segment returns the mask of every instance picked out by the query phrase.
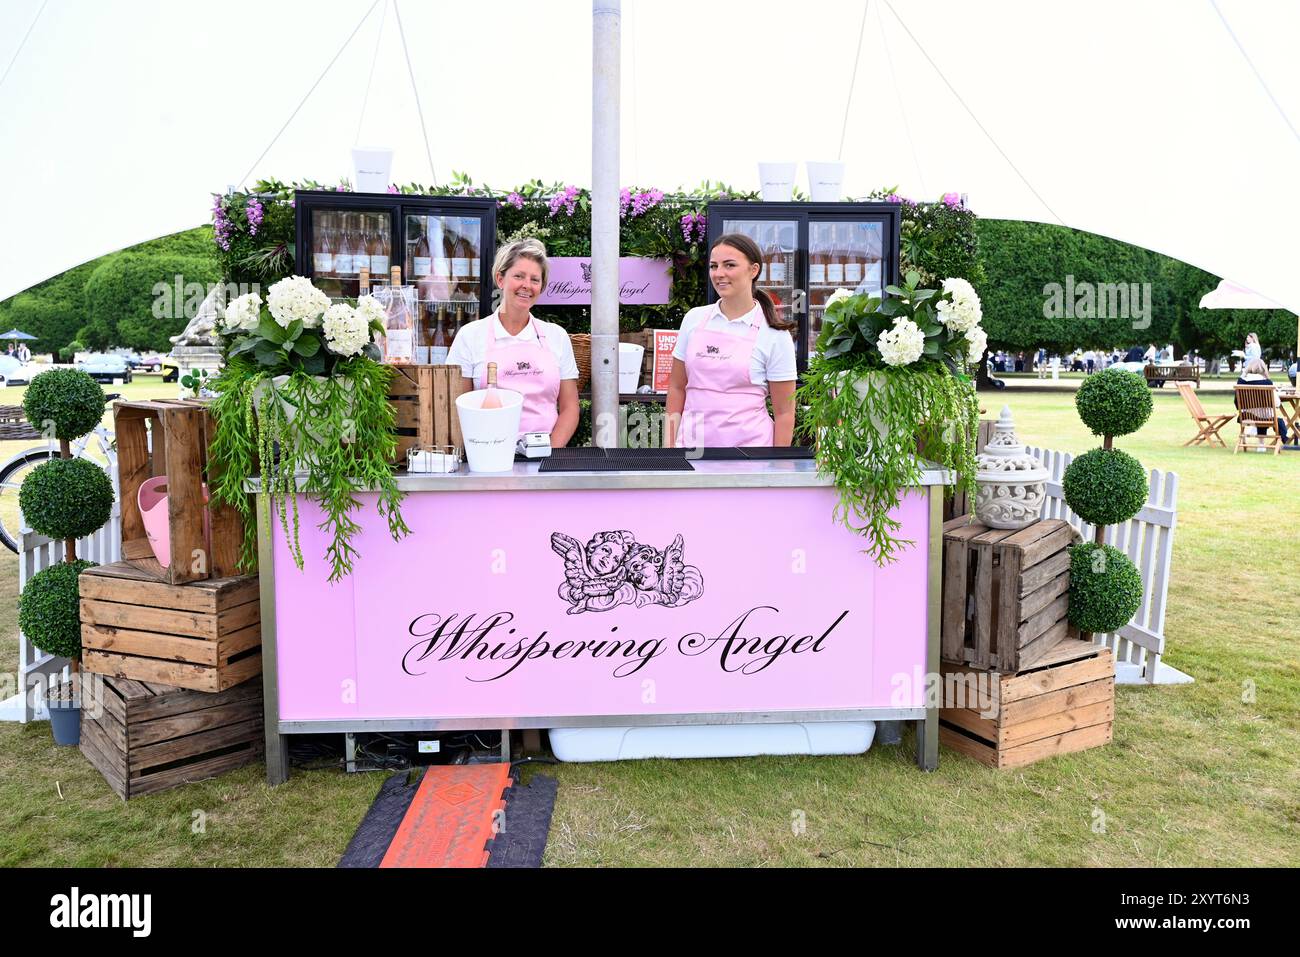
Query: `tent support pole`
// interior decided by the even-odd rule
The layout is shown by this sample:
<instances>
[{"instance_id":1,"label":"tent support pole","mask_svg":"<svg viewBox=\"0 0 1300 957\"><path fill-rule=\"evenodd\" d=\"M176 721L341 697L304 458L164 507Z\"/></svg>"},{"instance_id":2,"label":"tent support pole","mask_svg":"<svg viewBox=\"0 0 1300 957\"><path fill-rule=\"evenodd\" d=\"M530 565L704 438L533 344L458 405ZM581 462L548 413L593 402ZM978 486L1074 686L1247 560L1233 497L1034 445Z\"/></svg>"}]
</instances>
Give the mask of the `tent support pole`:
<instances>
[{"instance_id":1,"label":"tent support pole","mask_svg":"<svg viewBox=\"0 0 1300 957\"><path fill-rule=\"evenodd\" d=\"M593 445L606 448L616 446L618 441L619 222L620 58L621 0L593 0L592 231L591 369Z\"/></svg>"}]
</instances>

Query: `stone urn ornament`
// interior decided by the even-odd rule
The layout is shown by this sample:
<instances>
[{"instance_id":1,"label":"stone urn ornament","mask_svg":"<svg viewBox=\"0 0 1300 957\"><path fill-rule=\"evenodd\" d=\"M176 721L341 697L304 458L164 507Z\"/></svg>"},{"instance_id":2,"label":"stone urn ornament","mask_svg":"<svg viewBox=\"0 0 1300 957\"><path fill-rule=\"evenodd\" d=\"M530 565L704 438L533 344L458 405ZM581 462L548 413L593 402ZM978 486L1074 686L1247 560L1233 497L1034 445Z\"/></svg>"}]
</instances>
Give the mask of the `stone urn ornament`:
<instances>
[{"instance_id":1,"label":"stone urn ornament","mask_svg":"<svg viewBox=\"0 0 1300 957\"><path fill-rule=\"evenodd\" d=\"M1045 484L1050 475L1036 457L1028 453L1016 435L1010 408L1004 405L985 450L977 456L975 517L978 521L992 528L1019 530L1039 520L1046 495Z\"/></svg>"}]
</instances>

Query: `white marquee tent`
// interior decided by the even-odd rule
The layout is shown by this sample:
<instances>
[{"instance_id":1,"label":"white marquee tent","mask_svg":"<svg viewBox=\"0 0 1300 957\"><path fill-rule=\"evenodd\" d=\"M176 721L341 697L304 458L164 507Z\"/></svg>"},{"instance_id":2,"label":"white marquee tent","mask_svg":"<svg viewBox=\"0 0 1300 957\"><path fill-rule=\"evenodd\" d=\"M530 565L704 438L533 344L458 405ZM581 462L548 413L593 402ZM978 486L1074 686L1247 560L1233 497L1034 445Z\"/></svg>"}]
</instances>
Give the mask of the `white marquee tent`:
<instances>
[{"instance_id":1,"label":"white marquee tent","mask_svg":"<svg viewBox=\"0 0 1300 957\"><path fill-rule=\"evenodd\" d=\"M725 3L712 0L623 0L621 181L670 188L713 178L756 189L756 160L845 159L848 195L895 183L913 198L962 191L980 216L1062 223L1151 248L1195 264L1294 310L1300 310L1300 187L1300 68L1292 50L1300 29L1300 3L1241 0L1096 0L1086 3L897 0ZM499 187L534 178L591 183L591 5L589 0L493 0L481 3L356 0L297 2L165 0L5 0L0 18L0 299L105 252L208 221L211 193L267 176L332 180L350 174L349 148L360 142L393 146L396 181L446 182L454 168Z\"/></svg>"}]
</instances>

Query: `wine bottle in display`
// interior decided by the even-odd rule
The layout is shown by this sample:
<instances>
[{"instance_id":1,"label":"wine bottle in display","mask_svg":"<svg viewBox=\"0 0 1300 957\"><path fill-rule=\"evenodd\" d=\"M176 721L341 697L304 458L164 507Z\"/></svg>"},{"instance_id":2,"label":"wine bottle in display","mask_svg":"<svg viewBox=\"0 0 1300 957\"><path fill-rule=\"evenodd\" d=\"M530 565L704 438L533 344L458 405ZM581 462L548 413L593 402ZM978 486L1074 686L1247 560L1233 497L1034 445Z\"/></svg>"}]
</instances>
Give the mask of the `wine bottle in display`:
<instances>
[{"instance_id":1,"label":"wine bottle in display","mask_svg":"<svg viewBox=\"0 0 1300 957\"><path fill-rule=\"evenodd\" d=\"M409 364L413 359L415 318L412 312L412 289L401 286L401 267L393 266L390 270L389 294L385 318L385 352L384 361L391 364Z\"/></svg>"},{"instance_id":2,"label":"wine bottle in display","mask_svg":"<svg viewBox=\"0 0 1300 957\"><path fill-rule=\"evenodd\" d=\"M353 228L351 216L345 214L340 217L341 224L338 235L338 241L333 263L335 275L342 277L355 276L359 272L354 266Z\"/></svg>"},{"instance_id":3,"label":"wine bottle in display","mask_svg":"<svg viewBox=\"0 0 1300 957\"><path fill-rule=\"evenodd\" d=\"M359 273L359 297L369 295L371 283L371 274L368 267L363 267Z\"/></svg>"},{"instance_id":4,"label":"wine bottle in display","mask_svg":"<svg viewBox=\"0 0 1300 957\"><path fill-rule=\"evenodd\" d=\"M478 295L478 287L480 283L480 257L481 251L480 238L480 224L476 221L469 221L471 227L467 232L467 241L470 252L470 269L469 278L474 290L474 295Z\"/></svg>"},{"instance_id":5,"label":"wine bottle in display","mask_svg":"<svg viewBox=\"0 0 1300 957\"><path fill-rule=\"evenodd\" d=\"M760 257L760 270L755 279L759 285L766 285L770 282L768 257L765 252L766 248L761 227L755 225L752 236L747 229L744 234L753 239L763 253Z\"/></svg>"},{"instance_id":6,"label":"wine bottle in display","mask_svg":"<svg viewBox=\"0 0 1300 957\"><path fill-rule=\"evenodd\" d=\"M371 234L371 242L369 250L370 267L373 274L382 275L390 270L389 230L384 229L384 218L376 215L373 219L373 228Z\"/></svg>"},{"instance_id":7,"label":"wine bottle in display","mask_svg":"<svg viewBox=\"0 0 1300 957\"><path fill-rule=\"evenodd\" d=\"M826 255L824 235L824 226L820 224L811 224L810 232L809 284L813 286L826 284Z\"/></svg>"},{"instance_id":8,"label":"wine bottle in display","mask_svg":"<svg viewBox=\"0 0 1300 957\"><path fill-rule=\"evenodd\" d=\"M322 213L317 221L318 228L313 236L313 277L325 277L334 275L334 255L337 245L337 232L333 215Z\"/></svg>"},{"instance_id":9,"label":"wine bottle in display","mask_svg":"<svg viewBox=\"0 0 1300 957\"><path fill-rule=\"evenodd\" d=\"M844 245L844 281L849 288L855 290L863 282L863 260L866 252L860 247L857 235L857 230L852 224L846 227L846 241Z\"/></svg>"},{"instance_id":10,"label":"wine bottle in display","mask_svg":"<svg viewBox=\"0 0 1300 957\"><path fill-rule=\"evenodd\" d=\"M432 254L430 249L427 225L427 221L416 217L414 221L420 231L412 253L411 276L415 279L427 278L431 273ZM423 227L417 225L423 223Z\"/></svg>"},{"instance_id":11,"label":"wine bottle in display","mask_svg":"<svg viewBox=\"0 0 1300 957\"><path fill-rule=\"evenodd\" d=\"M456 234L456 242L451 248L451 281L458 290L468 291L469 281L469 241L465 237L464 231L458 230Z\"/></svg>"},{"instance_id":12,"label":"wine bottle in display","mask_svg":"<svg viewBox=\"0 0 1300 957\"><path fill-rule=\"evenodd\" d=\"M841 245L840 233L837 227L832 225L827 227L830 232L829 255L826 267L826 284L841 285L845 282L843 251Z\"/></svg>"},{"instance_id":13,"label":"wine bottle in display","mask_svg":"<svg viewBox=\"0 0 1300 957\"><path fill-rule=\"evenodd\" d=\"M447 315L445 303L440 303L437 308L430 345L429 362L436 365L442 365L446 363L451 343L447 333Z\"/></svg>"},{"instance_id":14,"label":"wine bottle in display","mask_svg":"<svg viewBox=\"0 0 1300 957\"><path fill-rule=\"evenodd\" d=\"M764 257L768 260L768 279L770 284L774 286L783 286L787 284L786 264L779 237L779 227L773 226L769 244L769 255Z\"/></svg>"},{"instance_id":15,"label":"wine bottle in display","mask_svg":"<svg viewBox=\"0 0 1300 957\"><path fill-rule=\"evenodd\" d=\"M496 387L497 381L497 364L489 361L486 372L486 394L480 406L481 409L497 409L502 408L502 401Z\"/></svg>"},{"instance_id":16,"label":"wine bottle in display","mask_svg":"<svg viewBox=\"0 0 1300 957\"><path fill-rule=\"evenodd\" d=\"M451 257L450 244L451 240L446 223L440 218L429 217L429 244L432 257L432 276L443 288L442 297L446 298L451 276Z\"/></svg>"}]
</instances>

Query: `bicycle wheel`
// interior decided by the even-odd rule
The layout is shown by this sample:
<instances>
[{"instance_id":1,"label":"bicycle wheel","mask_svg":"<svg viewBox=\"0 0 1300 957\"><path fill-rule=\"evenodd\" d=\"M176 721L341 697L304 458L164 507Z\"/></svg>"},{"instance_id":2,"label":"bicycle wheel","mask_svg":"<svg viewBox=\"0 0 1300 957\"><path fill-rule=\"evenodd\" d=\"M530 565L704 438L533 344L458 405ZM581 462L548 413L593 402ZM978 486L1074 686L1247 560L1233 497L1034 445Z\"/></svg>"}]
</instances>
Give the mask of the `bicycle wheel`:
<instances>
[{"instance_id":1,"label":"bicycle wheel","mask_svg":"<svg viewBox=\"0 0 1300 957\"><path fill-rule=\"evenodd\" d=\"M18 553L21 534L21 512L19 504L19 490L26 475L33 469L51 458L58 457L58 449L32 449L18 454L0 469L0 541L13 552Z\"/></svg>"}]
</instances>

